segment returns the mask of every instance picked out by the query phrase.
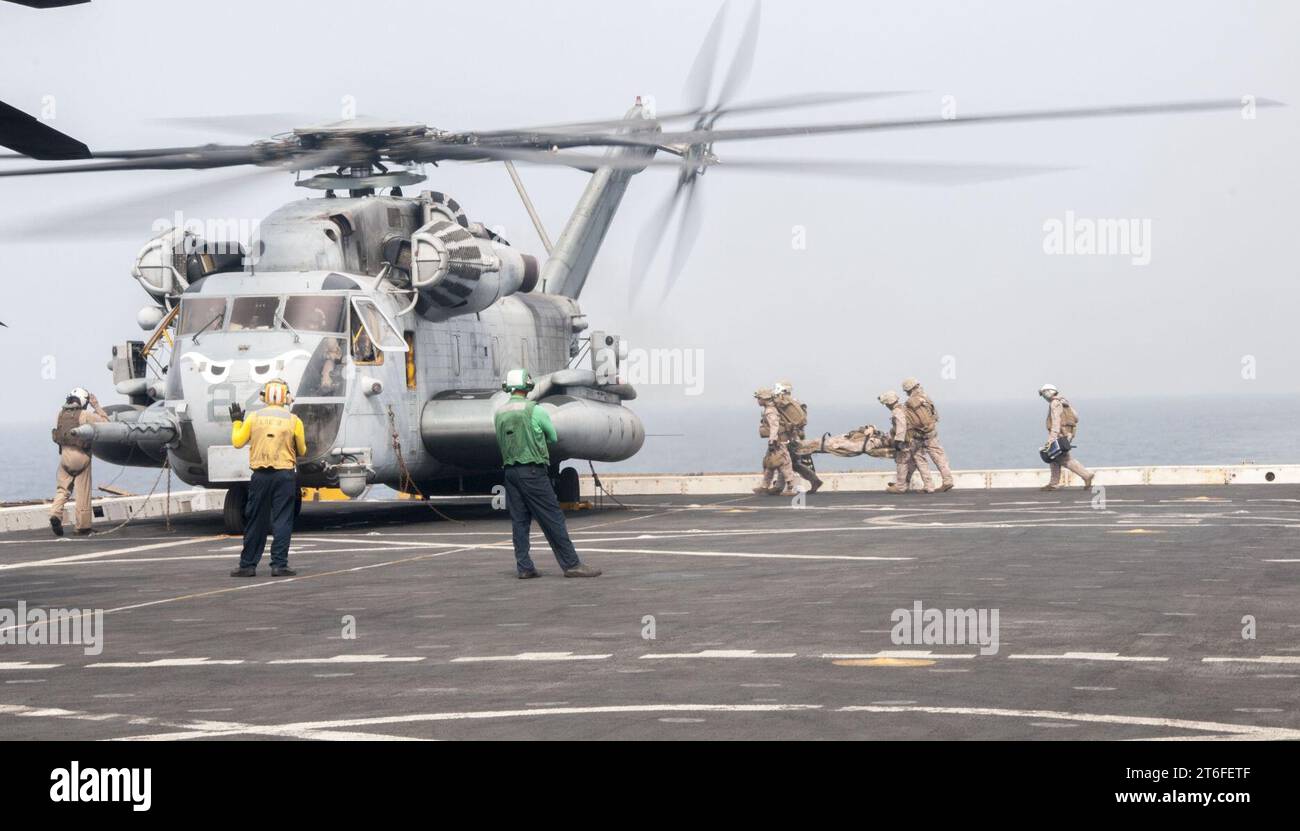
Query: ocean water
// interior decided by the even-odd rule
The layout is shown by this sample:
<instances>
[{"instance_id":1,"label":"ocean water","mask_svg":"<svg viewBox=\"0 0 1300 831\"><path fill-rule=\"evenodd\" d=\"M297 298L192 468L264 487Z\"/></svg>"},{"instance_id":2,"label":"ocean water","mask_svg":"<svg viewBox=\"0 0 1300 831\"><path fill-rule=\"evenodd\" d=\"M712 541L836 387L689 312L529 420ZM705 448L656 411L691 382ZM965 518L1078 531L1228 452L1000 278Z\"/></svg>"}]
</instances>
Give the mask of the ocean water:
<instances>
[{"instance_id":1,"label":"ocean water","mask_svg":"<svg viewBox=\"0 0 1300 831\"><path fill-rule=\"evenodd\" d=\"M1111 399L1074 402L1082 417L1075 456L1090 466L1265 463L1300 463L1300 396L1252 396L1248 398L1200 397ZM636 457L618 464L596 464L597 471L686 473L758 471L766 442L757 436L758 408L748 397L727 408L684 397L680 403L632 402L648 431L644 448ZM940 436L954 469L1028 468L1042 465L1036 453L1044 440L1045 404L1032 398L1014 401L938 403L941 418ZM8 460L0 484L1 501L51 498L58 451L49 439L50 424L10 425L2 448ZM823 406L810 400L809 436L843 432L865 423L886 424L888 413L877 403ZM120 468L97 460L94 470L95 485L109 485L144 494L157 482L158 493L167 487L156 469ZM820 454L816 463L821 470L893 469L891 461L863 456L848 460ZM189 487L173 479L173 489Z\"/></svg>"},{"instance_id":2,"label":"ocean water","mask_svg":"<svg viewBox=\"0 0 1300 831\"><path fill-rule=\"evenodd\" d=\"M1270 463L1300 463L1300 396L1253 396L1247 399L1217 397L1140 398L1073 401L1081 420L1075 456L1090 466ZM631 403L646 424L647 440L640 454L627 462L596 467L618 471L693 472L758 471L766 445L757 432L759 410L750 399L736 407L707 409ZM940 438L954 469L1029 468L1043 465L1037 454L1045 439L1046 404L1034 396L1022 400L986 402L937 402L940 416ZM889 412L873 400L858 406L819 406L817 401L805 401L809 406L808 437L843 432L866 423L887 426ZM892 461L863 456L847 460L824 454L815 457L820 470L892 469Z\"/></svg>"}]
</instances>

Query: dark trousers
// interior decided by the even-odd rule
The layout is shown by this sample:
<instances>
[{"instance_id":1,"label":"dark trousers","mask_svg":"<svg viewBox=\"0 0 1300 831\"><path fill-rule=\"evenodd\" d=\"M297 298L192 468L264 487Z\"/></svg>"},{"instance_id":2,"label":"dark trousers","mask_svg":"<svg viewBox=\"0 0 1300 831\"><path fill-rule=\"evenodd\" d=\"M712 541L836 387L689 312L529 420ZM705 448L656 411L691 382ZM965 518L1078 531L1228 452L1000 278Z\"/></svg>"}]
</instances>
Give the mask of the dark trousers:
<instances>
[{"instance_id":1,"label":"dark trousers","mask_svg":"<svg viewBox=\"0 0 1300 831\"><path fill-rule=\"evenodd\" d=\"M260 468L253 471L244 512L245 520L244 542L240 560L240 568L253 568L261 561L269 531L275 537L271 549L271 566L275 568L287 566L289 549L298 492L296 471Z\"/></svg>"},{"instance_id":2,"label":"dark trousers","mask_svg":"<svg viewBox=\"0 0 1300 831\"><path fill-rule=\"evenodd\" d=\"M798 454L798 442L791 442L788 448L791 458L792 468L797 474L812 484L817 484L821 481L811 463L811 457L803 457ZM794 483L789 483L792 488ZM805 463L805 458L809 460Z\"/></svg>"},{"instance_id":3,"label":"dark trousers","mask_svg":"<svg viewBox=\"0 0 1300 831\"><path fill-rule=\"evenodd\" d=\"M532 519L537 520L562 569L567 570L580 566L580 560L567 531L565 520L545 467L538 465L509 465L504 468L507 506L512 522L513 544L519 573L525 573L536 569L530 557L530 536Z\"/></svg>"}]
</instances>

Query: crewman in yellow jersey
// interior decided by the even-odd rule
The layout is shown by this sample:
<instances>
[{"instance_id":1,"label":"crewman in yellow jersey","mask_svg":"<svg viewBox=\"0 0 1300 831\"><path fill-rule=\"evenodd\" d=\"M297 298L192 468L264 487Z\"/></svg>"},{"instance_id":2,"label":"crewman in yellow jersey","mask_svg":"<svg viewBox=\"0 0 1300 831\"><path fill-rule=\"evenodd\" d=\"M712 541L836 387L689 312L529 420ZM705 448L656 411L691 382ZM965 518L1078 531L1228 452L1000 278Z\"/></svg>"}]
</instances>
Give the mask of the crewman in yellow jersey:
<instances>
[{"instance_id":1,"label":"crewman in yellow jersey","mask_svg":"<svg viewBox=\"0 0 1300 831\"><path fill-rule=\"evenodd\" d=\"M297 573L288 567L288 556L298 493L296 466L298 457L307 453L303 422L288 409L291 399L287 383L279 378L266 383L260 396L267 406L246 416L239 404L231 404L232 444L236 447L249 446L249 464L252 472L245 509L245 530L239 568L231 572L231 577L253 577L264 551L269 531L274 537L271 549L271 575L291 577Z\"/></svg>"}]
</instances>

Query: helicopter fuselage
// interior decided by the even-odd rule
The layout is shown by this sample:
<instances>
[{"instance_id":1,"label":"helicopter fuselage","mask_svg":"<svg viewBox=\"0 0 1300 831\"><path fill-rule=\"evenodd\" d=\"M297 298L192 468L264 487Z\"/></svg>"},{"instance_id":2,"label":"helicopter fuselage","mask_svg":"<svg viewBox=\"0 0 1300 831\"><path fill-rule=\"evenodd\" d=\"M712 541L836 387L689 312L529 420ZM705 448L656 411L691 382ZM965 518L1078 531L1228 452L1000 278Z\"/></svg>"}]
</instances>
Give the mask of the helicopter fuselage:
<instances>
[{"instance_id":1,"label":"helicopter fuselage","mask_svg":"<svg viewBox=\"0 0 1300 831\"><path fill-rule=\"evenodd\" d=\"M507 370L520 366L545 381L536 398L550 409L563 438L555 457L617 461L634 455L645 438L639 419L621 404L634 393L618 384L597 383L594 371L570 369L587 323L575 298L538 290L535 264L479 225L471 227L453 200L428 192L419 198L372 196L304 200L283 207L264 222L243 269L195 275L192 253L187 277L166 286L151 281L150 265L137 266L136 275L146 289L177 309L169 364L161 381L150 386L153 402L117 416L135 432L117 438L108 430L96 433L96 456L158 464L165 458L180 480L199 486L228 487L248 479L247 451L231 447L232 403L249 412L261 407L260 390L273 378L289 383L293 410L304 422L308 451L298 464L302 486L339 487L353 497L375 482L422 492L483 491L499 477L500 458L492 439L492 415L505 398L499 383ZM451 258L446 279L421 285L409 245L419 228L434 229L468 265ZM516 280L491 283L514 262ZM168 236L163 261L181 247ZM155 425L154 433L141 434L141 425Z\"/></svg>"}]
</instances>

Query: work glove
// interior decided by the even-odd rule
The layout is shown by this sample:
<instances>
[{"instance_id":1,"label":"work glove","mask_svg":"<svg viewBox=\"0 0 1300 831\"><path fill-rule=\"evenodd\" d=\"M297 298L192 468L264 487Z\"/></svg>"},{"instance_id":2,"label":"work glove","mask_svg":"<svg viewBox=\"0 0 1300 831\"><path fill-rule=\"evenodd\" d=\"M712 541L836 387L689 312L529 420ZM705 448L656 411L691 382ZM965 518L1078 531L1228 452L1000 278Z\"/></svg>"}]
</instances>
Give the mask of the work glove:
<instances>
[{"instance_id":1,"label":"work glove","mask_svg":"<svg viewBox=\"0 0 1300 831\"><path fill-rule=\"evenodd\" d=\"M232 422L243 421L245 417L244 411L240 405L236 403L232 403L229 408L229 410Z\"/></svg>"}]
</instances>

